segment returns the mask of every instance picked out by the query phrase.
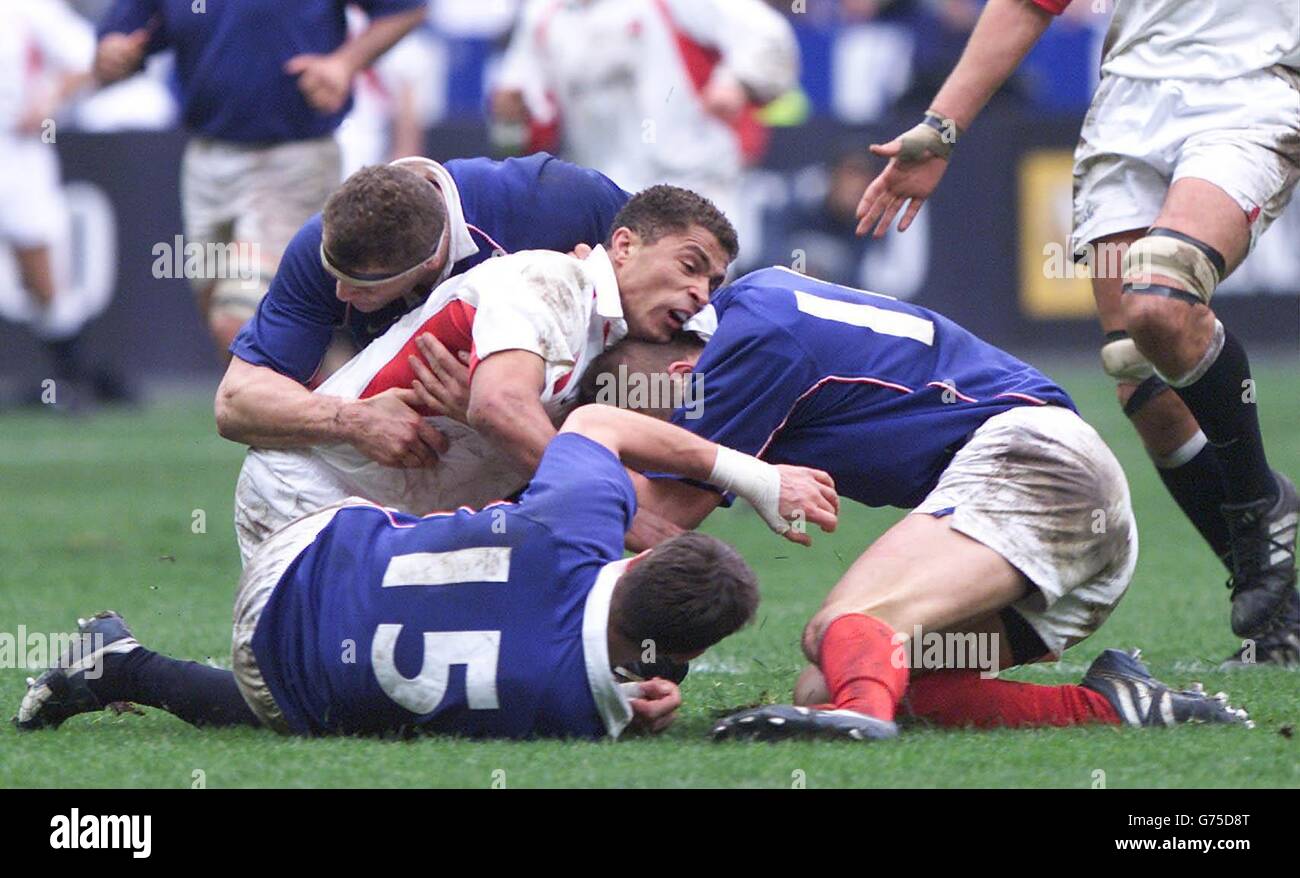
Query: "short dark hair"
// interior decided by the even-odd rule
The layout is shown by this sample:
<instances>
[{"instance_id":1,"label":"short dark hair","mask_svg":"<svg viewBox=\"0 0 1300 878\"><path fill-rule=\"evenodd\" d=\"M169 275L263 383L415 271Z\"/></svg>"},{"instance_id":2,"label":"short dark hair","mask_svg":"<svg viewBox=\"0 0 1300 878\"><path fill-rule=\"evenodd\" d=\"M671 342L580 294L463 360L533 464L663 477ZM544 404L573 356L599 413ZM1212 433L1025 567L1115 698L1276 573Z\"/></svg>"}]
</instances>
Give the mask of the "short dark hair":
<instances>
[{"instance_id":1,"label":"short dark hair","mask_svg":"<svg viewBox=\"0 0 1300 878\"><path fill-rule=\"evenodd\" d=\"M739 252L737 234L731 222L710 200L688 189L660 183L636 194L622 207L613 220L605 246L611 246L613 233L623 226L634 232L646 243L653 243L666 234L684 233L694 226L699 226L712 233L732 261Z\"/></svg>"},{"instance_id":2,"label":"short dark hair","mask_svg":"<svg viewBox=\"0 0 1300 878\"><path fill-rule=\"evenodd\" d=\"M376 271L397 272L412 268L431 256L440 241L447 223L446 205L440 191L425 178L410 170L394 166L368 166L354 173L328 198L323 211L323 244L331 260L341 268L354 272Z\"/></svg>"},{"instance_id":3,"label":"short dark hair","mask_svg":"<svg viewBox=\"0 0 1300 878\"><path fill-rule=\"evenodd\" d=\"M602 376L617 375L620 366L625 367L628 375L644 375L649 376L665 372L668 365L675 361L684 359L699 353L706 344L695 332L682 330L675 333L667 343L656 343L628 337L617 343L596 357L584 372L579 383L578 404L582 405L605 402L601 397Z\"/></svg>"},{"instance_id":4,"label":"short dark hair","mask_svg":"<svg viewBox=\"0 0 1300 878\"><path fill-rule=\"evenodd\" d=\"M614 588L610 609L610 623L616 632L638 646L650 640L659 653L686 654L706 649L751 622L760 600L756 575L742 557L724 542L706 534L688 531L659 544L624 573Z\"/></svg>"}]
</instances>

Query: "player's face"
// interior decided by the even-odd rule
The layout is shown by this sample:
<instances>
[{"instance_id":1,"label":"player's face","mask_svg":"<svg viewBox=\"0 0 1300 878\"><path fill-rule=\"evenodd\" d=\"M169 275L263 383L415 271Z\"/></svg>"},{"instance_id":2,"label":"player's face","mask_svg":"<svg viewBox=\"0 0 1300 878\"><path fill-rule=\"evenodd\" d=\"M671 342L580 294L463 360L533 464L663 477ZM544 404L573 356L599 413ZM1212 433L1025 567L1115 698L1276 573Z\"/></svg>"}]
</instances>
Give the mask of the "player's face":
<instances>
[{"instance_id":1,"label":"player's face","mask_svg":"<svg viewBox=\"0 0 1300 878\"><path fill-rule=\"evenodd\" d=\"M435 263L426 263L420 270L397 277L380 284L369 286L353 286L342 280L336 280L336 296L340 301L361 312L368 313L377 311L394 301L417 291L426 292L441 272Z\"/></svg>"},{"instance_id":2,"label":"player's face","mask_svg":"<svg viewBox=\"0 0 1300 878\"><path fill-rule=\"evenodd\" d=\"M612 256L630 336L649 341L666 342L693 316L707 305L710 293L723 283L729 259L726 252L713 234L700 226L693 226L685 232L668 234L649 244L628 229L615 230L612 242Z\"/></svg>"}]
</instances>

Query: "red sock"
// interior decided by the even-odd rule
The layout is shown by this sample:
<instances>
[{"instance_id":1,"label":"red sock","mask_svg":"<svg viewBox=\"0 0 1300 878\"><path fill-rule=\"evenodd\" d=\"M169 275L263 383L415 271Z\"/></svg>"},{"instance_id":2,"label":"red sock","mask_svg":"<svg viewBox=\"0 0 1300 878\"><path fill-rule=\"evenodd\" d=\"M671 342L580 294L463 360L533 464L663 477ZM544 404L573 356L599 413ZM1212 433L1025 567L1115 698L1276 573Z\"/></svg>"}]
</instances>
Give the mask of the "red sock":
<instances>
[{"instance_id":1,"label":"red sock","mask_svg":"<svg viewBox=\"0 0 1300 878\"><path fill-rule=\"evenodd\" d=\"M905 662L894 661L897 646L892 642L895 631L886 623L864 614L848 614L835 619L824 633L820 651L820 668L825 678L835 708L851 710L884 720L893 720L899 701L906 690L910 673Z\"/></svg>"},{"instance_id":2,"label":"red sock","mask_svg":"<svg viewBox=\"0 0 1300 878\"><path fill-rule=\"evenodd\" d=\"M1119 724L1121 720L1103 695L1077 685L1051 686L980 677L978 671L950 670L922 675L912 682L908 696L908 705L912 714L942 726L988 728L1004 727L1019 728L1050 726L1071 726L1089 723Z\"/></svg>"}]
</instances>

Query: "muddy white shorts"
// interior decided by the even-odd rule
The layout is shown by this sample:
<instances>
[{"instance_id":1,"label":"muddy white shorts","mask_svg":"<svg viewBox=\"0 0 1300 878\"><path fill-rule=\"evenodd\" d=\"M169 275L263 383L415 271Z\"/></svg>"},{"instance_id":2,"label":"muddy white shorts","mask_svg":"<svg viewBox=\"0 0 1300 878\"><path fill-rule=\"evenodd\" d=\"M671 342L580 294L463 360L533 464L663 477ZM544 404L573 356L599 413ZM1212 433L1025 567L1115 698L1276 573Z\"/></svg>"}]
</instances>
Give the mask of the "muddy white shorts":
<instances>
[{"instance_id":1,"label":"muddy white shorts","mask_svg":"<svg viewBox=\"0 0 1300 878\"><path fill-rule=\"evenodd\" d=\"M1277 66L1222 81L1163 79L1133 79L1112 75L1103 77L1082 127L1074 165L1074 207L1072 245L1077 255L1083 245L1114 233L1149 227L1155 222L1172 183L1183 178L1199 178L1214 184L1235 200L1250 220L1251 246L1285 208L1300 177L1300 71Z\"/></svg>"},{"instance_id":2,"label":"muddy white shorts","mask_svg":"<svg viewBox=\"0 0 1300 878\"><path fill-rule=\"evenodd\" d=\"M211 311L241 319L250 318L265 293L290 240L310 217L321 210L330 193L340 184L341 160L337 141L332 136L261 147L195 137L186 148L181 169L181 199L187 245L198 244L214 255L205 259L201 276L190 279L197 289L215 281Z\"/></svg>"},{"instance_id":3,"label":"muddy white shorts","mask_svg":"<svg viewBox=\"0 0 1300 878\"><path fill-rule=\"evenodd\" d=\"M253 653L252 640L262 613L270 597L287 568L330 522L340 509L356 505L373 505L359 498L350 498L290 523L264 540L246 565L239 581L233 613L232 644L232 668L242 696L263 725L282 733L289 732L282 713L273 699Z\"/></svg>"},{"instance_id":4,"label":"muddy white shorts","mask_svg":"<svg viewBox=\"0 0 1300 878\"><path fill-rule=\"evenodd\" d=\"M1012 605L1055 656L1095 632L1125 593L1137 562L1138 542L1126 478L1117 460L1096 431L1074 412L1057 406L1022 406L992 417L979 428L953 458L932 492L913 513L950 516L950 527L996 551L1030 580L1035 591Z\"/></svg>"}]
</instances>

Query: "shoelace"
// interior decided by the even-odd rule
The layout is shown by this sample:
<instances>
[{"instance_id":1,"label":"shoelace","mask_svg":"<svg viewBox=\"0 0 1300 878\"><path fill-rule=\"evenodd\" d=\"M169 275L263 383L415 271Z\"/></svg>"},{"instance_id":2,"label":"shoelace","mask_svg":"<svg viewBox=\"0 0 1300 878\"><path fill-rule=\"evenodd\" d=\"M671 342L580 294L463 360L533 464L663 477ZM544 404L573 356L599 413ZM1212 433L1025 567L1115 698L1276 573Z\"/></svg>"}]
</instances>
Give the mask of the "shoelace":
<instances>
[{"instance_id":1,"label":"shoelace","mask_svg":"<svg viewBox=\"0 0 1300 878\"><path fill-rule=\"evenodd\" d=\"M1275 550L1283 550L1294 564L1294 549L1276 539L1263 525L1263 517L1260 513L1242 517L1242 522L1228 522L1232 540L1232 548L1230 554L1232 574L1226 584L1234 597L1241 591L1245 591L1255 587L1247 578L1248 574L1268 566L1283 566L1268 564L1268 560Z\"/></svg>"}]
</instances>

